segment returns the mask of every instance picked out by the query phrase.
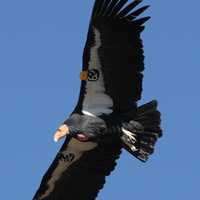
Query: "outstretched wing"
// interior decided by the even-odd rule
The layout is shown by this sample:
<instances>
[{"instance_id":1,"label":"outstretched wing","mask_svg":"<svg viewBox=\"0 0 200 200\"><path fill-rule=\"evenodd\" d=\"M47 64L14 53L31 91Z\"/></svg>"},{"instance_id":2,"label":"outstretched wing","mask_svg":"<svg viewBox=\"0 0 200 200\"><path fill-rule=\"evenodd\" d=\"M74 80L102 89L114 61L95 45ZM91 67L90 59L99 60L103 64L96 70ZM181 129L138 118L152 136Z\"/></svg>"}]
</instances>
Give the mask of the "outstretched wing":
<instances>
[{"instance_id":1,"label":"outstretched wing","mask_svg":"<svg viewBox=\"0 0 200 200\"><path fill-rule=\"evenodd\" d=\"M81 86L81 90L78 104L74 112L81 112L88 115L94 115L98 116L102 114L109 114L113 112L125 112L131 108L132 110L136 106L136 102L141 98L144 63L143 49L142 40L140 39L140 35L144 28L143 24L151 17L137 18L140 14L148 8L148 6L142 7L134 11L131 11L143 0L136 0L126 6L125 5L128 0L96 0L93 11L89 29L88 36L83 55L83 70L81 74L82 83Z\"/></svg>"},{"instance_id":2,"label":"outstretched wing","mask_svg":"<svg viewBox=\"0 0 200 200\"><path fill-rule=\"evenodd\" d=\"M49 169L46 173L43 178L40 186L38 190L33 199L34 200L94 200L96 197L100 189L102 189L105 182L105 177L108 176L115 167L117 158L118 159L121 152L121 142L117 140L110 143L102 143L100 144L92 150L87 152L81 151L86 147L74 140L74 141L66 139L66 140Z\"/></svg>"}]
</instances>

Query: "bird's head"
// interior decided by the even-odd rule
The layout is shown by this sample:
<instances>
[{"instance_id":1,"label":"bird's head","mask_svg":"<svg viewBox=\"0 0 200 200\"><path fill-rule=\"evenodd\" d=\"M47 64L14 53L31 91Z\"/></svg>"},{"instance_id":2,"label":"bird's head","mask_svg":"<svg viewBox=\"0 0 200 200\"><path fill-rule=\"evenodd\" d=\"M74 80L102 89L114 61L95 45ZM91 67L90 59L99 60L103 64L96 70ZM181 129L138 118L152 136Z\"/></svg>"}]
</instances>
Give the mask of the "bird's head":
<instances>
[{"instance_id":1,"label":"bird's head","mask_svg":"<svg viewBox=\"0 0 200 200\"><path fill-rule=\"evenodd\" d=\"M97 142L104 136L107 131L107 127L105 121L102 119L98 117L95 117L77 114L72 114L69 119L66 120L58 129L54 136L54 140L57 142L58 141L64 137L73 137L80 141L80 142L84 142L93 141Z\"/></svg>"}]
</instances>

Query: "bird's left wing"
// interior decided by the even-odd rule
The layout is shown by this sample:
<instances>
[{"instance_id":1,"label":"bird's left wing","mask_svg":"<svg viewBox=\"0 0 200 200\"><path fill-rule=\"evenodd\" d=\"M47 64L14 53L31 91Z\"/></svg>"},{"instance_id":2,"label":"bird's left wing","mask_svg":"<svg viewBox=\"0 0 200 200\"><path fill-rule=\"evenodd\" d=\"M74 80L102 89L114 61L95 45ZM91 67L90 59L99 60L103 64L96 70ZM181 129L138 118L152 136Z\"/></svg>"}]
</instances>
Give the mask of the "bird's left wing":
<instances>
[{"instance_id":1,"label":"bird's left wing","mask_svg":"<svg viewBox=\"0 0 200 200\"><path fill-rule=\"evenodd\" d=\"M46 173L43 178L40 186L38 190L33 199L34 200L94 200L98 194L99 190L102 189L105 182L105 177L108 176L115 167L117 158L118 159L121 152L121 142L117 140L115 141L105 143L101 143L96 147L92 150L88 151L84 151L89 147L91 147L91 144L86 144L82 144L75 139L71 139L67 138L61 149L57 155L55 159Z\"/></svg>"}]
</instances>

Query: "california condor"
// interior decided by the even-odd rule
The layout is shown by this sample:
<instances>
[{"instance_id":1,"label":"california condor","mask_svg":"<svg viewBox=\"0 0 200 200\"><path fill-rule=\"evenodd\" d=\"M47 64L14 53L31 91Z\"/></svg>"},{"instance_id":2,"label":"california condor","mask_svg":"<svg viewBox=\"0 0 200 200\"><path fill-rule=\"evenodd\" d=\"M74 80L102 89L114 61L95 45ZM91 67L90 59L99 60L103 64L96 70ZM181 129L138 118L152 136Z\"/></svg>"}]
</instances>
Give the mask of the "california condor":
<instances>
[{"instance_id":1,"label":"california condor","mask_svg":"<svg viewBox=\"0 0 200 200\"><path fill-rule=\"evenodd\" d=\"M142 106L138 106L137 102L141 99L144 64L143 46L141 38L141 33L144 29L144 23L151 17L144 17L138 18L149 6L145 6L135 9L143 0L136 0L127 5L128 0L96 0L94 6L92 14L86 43L83 55L83 67L80 75L81 83L80 96L76 107L70 116L60 127L55 134L54 140L57 141L65 136L65 141L52 164L44 176L40 186L33 199L34 200L94 200L103 186L106 178L116 166L116 161L119 157L123 147L134 156L143 162L147 161L148 157L153 153L155 144L158 138L162 136L162 131L160 127L160 113L157 109L157 102L153 101Z\"/></svg>"}]
</instances>

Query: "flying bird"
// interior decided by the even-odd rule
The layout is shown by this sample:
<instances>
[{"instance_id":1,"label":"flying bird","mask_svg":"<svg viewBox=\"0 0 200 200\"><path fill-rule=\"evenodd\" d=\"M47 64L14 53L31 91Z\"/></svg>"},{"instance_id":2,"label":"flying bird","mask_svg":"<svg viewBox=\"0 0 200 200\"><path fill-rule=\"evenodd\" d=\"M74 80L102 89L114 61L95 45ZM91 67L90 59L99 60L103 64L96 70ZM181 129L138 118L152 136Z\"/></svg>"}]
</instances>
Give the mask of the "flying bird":
<instances>
[{"instance_id":1,"label":"flying bird","mask_svg":"<svg viewBox=\"0 0 200 200\"><path fill-rule=\"evenodd\" d=\"M123 148L138 159L145 162L154 151L155 144L158 138L162 136L160 113L157 109L157 101L154 100L142 106L138 106L138 102L141 98L144 66L144 59L143 46L141 38L141 34L144 29L144 25L151 17L138 17L150 6L145 6L136 8L143 0L135 0L128 4L128 0L96 0L94 6L91 18L86 42L83 54L83 67L80 74L81 84L80 95L77 105L72 113L66 121L59 127L54 136L54 140L57 141L65 137L65 141L53 162L43 177L39 188L32 200L94 200L104 185L106 177L113 171L119 158Z\"/></svg>"}]
</instances>

